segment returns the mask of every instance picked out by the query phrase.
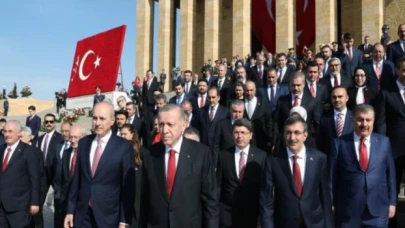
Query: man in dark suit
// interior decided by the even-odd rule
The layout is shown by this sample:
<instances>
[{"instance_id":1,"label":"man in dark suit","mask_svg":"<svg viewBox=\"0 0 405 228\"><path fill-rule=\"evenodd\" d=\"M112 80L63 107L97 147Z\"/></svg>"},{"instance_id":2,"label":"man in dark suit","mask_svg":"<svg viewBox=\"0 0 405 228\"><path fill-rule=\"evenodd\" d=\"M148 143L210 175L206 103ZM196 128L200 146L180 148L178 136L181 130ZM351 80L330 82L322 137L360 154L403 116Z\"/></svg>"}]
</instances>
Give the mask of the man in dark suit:
<instances>
[{"instance_id":1,"label":"man in dark suit","mask_svg":"<svg viewBox=\"0 0 405 228\"><path fill-rule=\"evenodd\" d=\"M362 66L366 74L367 78L367 82L368 86L377 89L386 89L390 87L395 84L396 78L395 74L394 65L391 61L384 60L385 53L384 46L380 44L375 44L372 50L372 59L363 63Z\"/></svg>"},{"instance_id":2,"label":"man in dark suit","mask_svg":"<svg viewBox=\"0 0 405 228\"><path fill-rule=\"evenodd\" d=\"M397 198L395 170L389 139L385 136L373 133L373 128L375 113L371 105L360 104L354 108L353 113L354 131L335 139L332 143L331 152L329 159L329 167L330 195L332 196L335 213L335 227L388 227L388 218L392 218L395 214L395 210L397 203Z\"/></svg>"},{"instance_id":3,"label":"man in dark suit","mask_svg":"<svg viewBox=\"0 0 405 228\"><path fill-rule=\"evenodd\" d=\"M188 95L189 99L190 97L197 96L197 86L195 85L194 84L192 80L192 71L188 70L187 70L185 71L184 71L183 75L185 87L185 91L184 91L187 97ZM198 81L198 76L197 79Z\"/></svg>"},{"instance_id":4,"label":"man in dark suit","mask_svg":"<svg viewBox=\"0 0 405 228\"><path fill-rule=\"evenodd\" d=\"M133 212L134 188L134 158L133 145L127 140L112 134L111 127L114 122L114 108L110 103L102 102L93 107L93 127L96 135L90 135L83 138L79 141L77 153L77 158L74 170L73 178L70 186L68 203L64 226L69 227L126 227L131 224L131 217Z\"/></svg>"},{"instance_id":5,"label":"man in dark suit","mask_svg":"<svg viewBox=\"0 0 405 228\"><path fill-rule=\"evenodd\" d=\"M206 81L208 85L208 87L211 87L213 82L214 82L215 78L211 75L211 72L209 68L204 68L203 73L203 77Z\"/></svg>"},{"instance_id":6,"label":"man in dark suit","mask_svg":"<svg viewBox=\"0 0 405 228\"><path fill-rule=\"evenodd\" d=\"M161 108L158 118L162 136L162 142L154 145L150 148L149 153L145 153L143 161L144 169L143 181L145 196L145 202L142 209L147 227L157 227L161 228L178 227L195 227L218 228L219 224L218 194L214 174L214 170L212 166L211 153L209 148L198 142L184 138L181 133L186 129L186 116L179 106L169 104Z\"/></svg>"},{"instance_id":7,"label":"man in dark suit","mask_svg":"<svg viewBox=\"0 0 405 228\"><path fill-rule=\"evenodd\" d=\"M11 120L7 122L4 131L6 144L1 145L0 152L0 156L2 159L2 166L0 172L0 227L4 228L25 227L29 227L31 217L39 212L40 208L41 183L40 178L40 159L34 148L20 141L21 125L18 121Z\"/></svg>"},{"instance_id":8,"label":"man in dark suit","mask_svg":"<svg viewBox=\"0 0 405 228\"><path fill-rule=\"evenodd\" d=\"M269 156L265 161L264 176L260 191L260 215L262 228L286 227L333 228L333 222L332 205L328 186L327 157L323 153L311 148L305 147L304 142L308 135L308 130L306 122L300 117L295 116L290 118L285 122L283 133L287 146L279 150L274 157Z\"/></svg>"},{"instance_id":9,"label":"man in dark suit","mask_svg":"<svg viewBox=\"0 0 405 228\"><path fill-rule=\"evenodd\" d=\"M289 83L290 79L295 72L295 69L289 65L287 67L287 55L284 53L279 53L276 58L277 63L277 67L278 83L280 84Z\"/></svg>"},{"instance_id":10,"label":"man in dark suit","mask_svg":"<svg viewBox=\"0 0 405 228\"><path fill-rule=\"evenodd\" d=\"M270 52L268 52L265 60L264 65L268 68L274 68L276 64L274 60L273 59L273 54Z\"/></svg>"},{"instance_id":11,"label":"man in dark suit","mask_svg":"<svg viewBox=\"0 0 405 228\"><path fill-rule=\"evenodd\" d=\"M35 144L38 139L38 134L41 127L41 119L40 117L36 115L36 107L32 105L28 107L29 116L26 119L25 127L26 126L27 126L31 128L33 136L34 136L33 142L34 146Z\"/></svg>"},{"instance_id":12,"label":"man in dark suit","mask_svg":"<svg viewBox=\"0 0 405 228\"><path fill-rule=\"evenodd\" d=\"M270 149L273 145L273 137L274 135L272 118L271 114L271 110L268 104L265 100L261 98L256 96L256 84L251 81L247 81L245 85L245 101L244 99L245 106L244 117L253 123L254 128L252 145L254 145L258 148L265 151L270 151Z\"/></svg>"},{"instance_id":13,"label":"man in dark suit","mask_svg":"<svg viewBox=\"0 0 405 228\"><path fill-rule=\"evenodd\" d=\"M218 68L218 78L213 81L212 86L216 86L220 92L220 98L221 96L220 102L219 100L220 105L227 107L228 102L230 98L229 97L230 95L231 83L230 81L226 79L226 69L225 65L221 64Z\"/></svg>"},{"instance_id":14,"label":"man in dark suit","mask_svg":"<svg viewBox=\"0 0 405 228\"><path fill-rule=\"evenodd\" d=\"M245 107L244 102L241 100L235 100L231 103L230 108L230 119L225 119L219 122L218 123L215 130L213 150L215 158L214 160L217 161L218 159L219 152L230 148L234 146L234 140L232 134L232 127L234 122L239 119L243 118Z\"/></svg>"},{"instance_id":15,"label":"man in dark suit","mask_svg":"<svg viewBox=\"0 0 405 228\"><path fill-rule=\"evenodd\" d=\"M216 173L220 193L220 227L257 227L259 214L259 198L260 184L262 179L263 167L266 156L266 152L258 149L249 144L252 138L253 132L253 126L251 122L246 119L237 119L234 123L230 130L234 146L221 151L219 155L218 168Z\"/></svg>"},{"instance_id":16,"label":"man in dark suit","mask_svg":"<svg viewBox=\"0 0 405 228\"><path fill-rule=\"evenodd\" d=\"M398 25L398 30L397 32L399 39L387 46L387 60L391 61L395 66L397 62L397 61L403 57L405 56L405 23Z\"/></svg>"},{"instance_id":17,"label":"man in dark suit","mask_svg":"<svg viewBox=\"0 0 405 228\"><path fill-rule=\"evenodd\" d=\"M96 93L94 97L93 103L93 107L98 103L104 101L105 97L105 95L101 94L101 87L97 86L96 89Z\"/></svg>"},{"instance_id":18,"label":"man in dark suit","mask_svg":"<svg viewBox=\"0 0 405 228\"><path fill-rule=\"evenodd\" d=\"M327 86L327 94L331 94L333 88L337 86L341 86L346 88L347 89L351 87L352 87L353 83L351 77L344 76L341 72L341 62L339 58L334 57L329 61L330 73L322 78L320 81L321 84L323 84Z\"/></svg>"},{"instance_id":19,"label":"man in dark suit","mask_svg":"<svg viewBox=\"0 0 405 228\"><path fill-rule=\"evenodd\" d=\"M198 95L189 99L192 104L194 113L197 114L199 114L200 113L202 109L207 108L210 106L210 102L207 95L208 87L209 89L207 81L204 79L199 79L198 82L197 86L198 88Z\"/></svg>"},{"instance_id":20,"label":"man in dark suit","mask_svg":"<svg viewBox=\"0 0 405 228\"><path fill-rule=\"evenodd\" d=\"M199 114L195 114L193 110L193 108L191 102L186 100L182 102L181 106L183 110L188 116L188 127L198 128L199 126Z\"/></svg>"},{"instance_id":21,"label":"man in dark suit","mask_svg":"<svg viewBox=\"0 0 405 228\"><path fill-rule=\"evenodd\" d=\"M403 136L405 133L405 104L403 96L405 89L405 67L405 56L397 61L396 70L397 79L396 83L386 90L381 90L376 102L376 113L375 132L381 134L386 135L390 140L392 148L392 153L394 158L396 173L396 191L400 193L400 186L403 176L403 171L405 171L405 141Z\"/></svg>"},{"instance_id":22,"label":"man in dark suit","mask_svg":"<svg viewBox=\"0 0 405 228\"><path fill-rule=\"evenodd\" d=\"M146 134L147 129L146 128L146 124L144 118L140 117L136 114L137 111L135 103L131 102L127 102L125 110L126 110L128 114L127 123L132 124L135 128L137 130L138 136L144 142L146 142L147 139Z\"/></svg>"},{"instance_id":23,"label":"man in dark suit","mask_svg":"<svg viewBox=\"0 0 405 228\"><path fill-rule=\"evenodd\" d=\"M314 97L320 105L318 106L320 107L322 112L323 112L323 105L329 102L328 97L329 99L329 94L327 93L327 89L325 85L318 83L320 70L319 65L315 62L309 62L307 65L307 70L305 88L305 93L307 93Z\"/></svg>"},{"instance_id":24,"label":"man in dark suit","mask_svg":"<svg viewBox=\"0 0 405 228\"><path fill-rule=\"evenodd\" d=\"M260 54L261 55L257 56L256 64L254 67L250 68L251 70L251 80L255 82L257 88L262 88L265 84L266 86L267 78L266 79L267 72L267 68L264 64L265 58L264 60L264 56Z\"/></svg>"},{"instance_id":25,"label":"man in dark suit","mask_svg":"<svg viewBox=\"0 0 405 228\"><path fill-rule=\"evenodd\" d=\"M146 75L146 82L145 80L142 86L142 96L143 94L142 101L142 107L144 111L144 117L147 117L150 108L154 107L155 103L154 95L154 91L159 90L159 84L155 78L152 70L147 70Z\"/></svg>"},{"instance_id":26,"label":"man in dark suit","mask_svg":"<svg viewBox=\"0 0 405 228\"><path fill-rule=\"evenodd\" d=\"M373 47L374 46L369 43L369 36L365 36L364 39L364 43L359 45L358 48L362 53L363 61L368 60L371 58L371 55Z\"/></svg>"},{"instance_id":27,"label":"man in dark suit","mask_svg":"<svg viewBox=\"0 0 405 228\"><path fill-rule=\"evenodd\" d=\"M201 143L206 145L213 149L214 141L215 130L218 123L222 120L230 118L229 110L225 107L219 104L219 100L221 99L220 95L220 91L215 87L211 87L207 93L208 99L210 100L210 104L209 108L204 108L200 113L200 120L199 127ZM215 158L213 155L213 159Z\"/></svg>"},{"instance_id":28,"label":"man in dark suit","mask_svg":"<svg viewBox=\"0 0 405 228\"><path fill-rule=\"evenodd\" d=\"M174 85L174 90L176 95L172 97L169 99L169 103L172 104L181 105L182 102L189 99L189 95L188 97L185 93L184 83L180 83L176 82Z\"/></svg>"},{"instance_id":29,"label":"man in dark suit","mask_svg":"<svg viewBox=\"0 0 405 228\"><path fill-rule=\"evenodd\" d=\"M267 86L263 87L264 88L259 88L259 94L262 99L267 101L271 110L272 114L274 112L277 104L277 102L280 96L285 95L289 93L288 85L286 84L282 84L278 83L278 77L276 69L272 68L267 71Z\"/></svg>"},{"instance_id":30,"label":"man in dark suit","mask_svg":"<svg viewBox=\"0 0 405 228\"><path fill-rule=\"evenodd\" d=\"M4 116L7 116L8 114L9 106L9 102L7 98L5 98L5 101L4 99L3 104Z\"/></svg>"},{"instance_id":31,"label":"man in dark suit","mask_svg":"<svg viewBox=\"0 0 405 228\"><path fill-rule=\"evenodd\" d=\"M164 88L166 80L167 76L166 72L165 74L165 69L162 69L162 73L160 75L160 82L161 86L163 86Z\"/></svg>"},{"instance_id":32,"label":"man in dark suit","mask_svg":"<svg viewBox=\"0 0 405 228\"><path fill-rule=\"evenodd\" d=\"M333 139L349 133L353 131L352 112L347 109L347 103L349 99L346 88L342 87L335 87L332 92L331 97L333 108L333 112L326 113L321 119L318 131L317 142L318 149L325 154L329 155L330 150L330 146Z\"/></svg>"}]
</instances>

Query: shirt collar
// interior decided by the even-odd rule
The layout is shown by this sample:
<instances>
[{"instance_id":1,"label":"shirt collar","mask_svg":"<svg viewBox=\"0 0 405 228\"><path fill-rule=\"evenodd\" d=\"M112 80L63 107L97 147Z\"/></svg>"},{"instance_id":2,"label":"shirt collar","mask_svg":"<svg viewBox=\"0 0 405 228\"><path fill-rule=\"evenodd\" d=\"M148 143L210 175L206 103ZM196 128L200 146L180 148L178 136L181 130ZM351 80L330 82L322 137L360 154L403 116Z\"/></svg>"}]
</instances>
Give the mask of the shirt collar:
<instances>
[{"instance_id":1,"label":"shirt collar","mask_svg":"<svg viewBox=\"0 0 405 228\"><path fill-rule=\"evenodd\" d=\"M342 113L343 115L343 117L345 117L347 112L347 108L346 108L340 112L335 109L334 110L334 116L337 116L339 114L337 113Z\"/></svg>"},{"instance_id":2,"label":"shirt collar","mask_svg":"<svg viewBox=\"0 0 405 228\"><path fill-rule=\"evenodd\" d=\"M53 130L52 131L48 133L44 133L46 134L50 136L50 137L53 136L53 135L55 131L55 129Z\"/></svg>"},{"instance_id":3,"label":"shirt collar","mask_svg":"<svg viewBox=\"0 0 405 228\"><path fill-rule=\"evenodd\" d=\"M181 136L178 141L173 147L168 147L170 146L165 145L165 152L168 153L170 153L168 152L172 149L177 153L179 154L181 149L181 147L183 140L183 136Z\"/></svg>"},{"instance_id":4,"label":"shirt collar","mask_svg":"<svg viewBox=\"0 0 405 228\"><path fill-rule=\"evenodd\" d=\"M302 92L299 96L298 94L298 98L301 100L302 100L303 94ZM291 93L291 96L293 100L295 99L296 95Z\"/></svg>"},{"instance_id":5,"label":"shirt collar","mask_svg":"<svg viewBox=\"0 0 405 228\"><path fill-rule=\"evenodd\" d=\"M313 83L314 87L316 85L316 81L313 82L309 81L310 80L306 80L307 84L310 85L312 84L310 83Z\"/></svg>"},{"instance_id":6,"label":"shirt collar","mask_svg":"<svg viewBox=\"0 0 405 228\"><path fill-rule=\"evenodd\" d=\"M107 143L111 137L112 135L112 131L110 130L106 135L101 138L102 143ZM99 138L97 135L94 140L95 141L97 142Z\"/></svg>"},{"instance_id":7,"label":"shirt collar","mask_svg":"<svg viewBox=\"0 0 405 228\"><path fill-rule=\"evenodd\" d=\"M300 150L302 151L299 151L297 155L299 159L300 158L305 159L306 157L306 148L305 146ZM296 155L287 147L288 158L290 158Z\"/></svg>"},{"instance_id":8,"label":"shirt collar","mask_svg":"<svg viewBox=\"0 0 405 228\"><path fill-rule=\"evenodd\" d=\"M402 84L397 80L396 83L399 88L399 90L405 90L405 86Z\"/></svg>"},{"instance_id":9,"label":"shirt collar","mask_svg":"<svg viewBox=\"0 0 405 228\"><path fill-rule=\"evenodd\" d=\"M360 141L361 139L360 135L359 137L354 131L353 133L354 137L354 141ZM370 142L370 139L371 135L370 135L366 137L365 136L366 142Z\"/></svg>"},{"instance_id":10,"label":"shirt collar","mask_svg":"<svg viewBox=\"0 0 405 228\"><path fill-rule=\"evenodd\" d=\"M245 102L256 102L257 99L255 95L251 100L250 100L246 98L245 97Z\"/></svg>"},{"instance_id":11,"label":"shirt collar","mask_svg":"<svg viewBox=\"0 0 405 228\"><path fill-rule=\"evenodd\" d=\"M380 63L380 65L381 67L383 63L383 59L378 62L373 59L372 61L374 66L375 65L378 63Z\"/></svg>"},{"instance_id":12,"label":"shirt collar","mask_svg":"<svg viewBox=\"0 0 405 228\"><path fill-rule=\"evenodd\" d=\"M218 104L214 106L214 111L216 111L218 109L219 103ZM211 112L212 107L211 105L209 109Z\"/></svg>"},{"instance_id":13,"label":"shirt collar","mask_svg":"<svg viewBox=\"0 0 405 228\"><path fill-rule=\"evenodd\" d=\"M277 83L273 85L273 88L277 88ZM268 84L268 88L270 89L271 88L271 84Z\"/></svg>"},{"instance_id":14,"label":"shirt collar","mask_svg":"<svg viewBox=\"0 0 405 228\"><path fill-rule=\"evenodd\" d=\"M20 140L17 141L17 142L12 145L7 145L6 149L7 148L11 148L11 151L15 151L16 148L20 142Z\"/></svg>"},{"instance_id":15,"label":"shirt collar","mask_svg":"<svg viewBox=\"0 0 405 228\"><path fill-rule=\"evenodd\" d=\"M240 155L241 151L244 151L245 153L245 155L247 155L249 151L250 147L250 144L248 144L243 150L241 149L237 146L235 146L235 154Z\"/></svg>"}]
</instances>

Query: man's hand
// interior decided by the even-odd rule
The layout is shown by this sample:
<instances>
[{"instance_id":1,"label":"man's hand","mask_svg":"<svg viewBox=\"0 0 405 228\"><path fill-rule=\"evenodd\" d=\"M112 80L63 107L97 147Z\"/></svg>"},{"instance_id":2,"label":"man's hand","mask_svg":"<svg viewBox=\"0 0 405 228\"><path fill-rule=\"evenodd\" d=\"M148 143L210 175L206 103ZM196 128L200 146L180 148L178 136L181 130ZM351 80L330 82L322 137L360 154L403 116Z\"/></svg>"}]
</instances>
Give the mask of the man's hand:
<instances>
[{"instance_id":1,"label":"man's hand","mask_svg":"<svg viewBox=\"0 0 405 228\"><path fill-rule=\"evenodd\" d=\"M119 224L118 228L128 228L129 226L128 225L120 224Z\"/></svg>"},{"instance_id":2,"label":"man's hand","mask_svg":"<svg viewBox=\"0 0 405 228\"><path fill-rule=\"evenodd\" d=\"M390 219L394 217L396 212L396 206L392 205L390 205L389 208L389 217Z\"/></svg>"},{"instance_id":3,"label":"man's hand","mask_svg":"<svg viewBox=\"0 0 405 228\"><path fill-rule=\"evenodd\" d=\"M39 206L34 206L34 205L30 207L30 214L32 215L36 215L39 211Z\"/></svg>"},{"instance_id":4,"label":"man's hand","mask_svg":"<svg viewBox=\"0 0 405 228\"><path fill-rule=\"evenodd\" d=\"M67 214L65 217L64 224L64 228L70 228L74 227L73 220L73 214Z\"/></svg>"}]
</instances>

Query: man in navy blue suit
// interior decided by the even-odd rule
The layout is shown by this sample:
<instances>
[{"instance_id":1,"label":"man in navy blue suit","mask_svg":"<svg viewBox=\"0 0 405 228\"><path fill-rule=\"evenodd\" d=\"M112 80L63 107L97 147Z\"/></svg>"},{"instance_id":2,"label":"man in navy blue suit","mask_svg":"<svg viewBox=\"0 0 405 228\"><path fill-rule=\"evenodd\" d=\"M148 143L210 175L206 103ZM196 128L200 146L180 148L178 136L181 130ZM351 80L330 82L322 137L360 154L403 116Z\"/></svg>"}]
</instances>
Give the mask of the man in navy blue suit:
<instances>
[{"instance_id":1,"label":"man in navy blue suit","mask_svg":"<svg viewBox=\"0 0 405 228\"><path fill-rule=\"evenodd\" d=\"M169 101L170 104L174 104L181 105L182 102L189 99L189 98L185 93L184 85L186 84L180 82L176 82L174 85L174 90L176 94L176 95L170 98Z\"/></svg>"},{"instance_id":2,"label":"man in navy blue suit","mask_svg":"<svg viewBox=\"0 0 405 228\"><path fill-rule=\"evenodd\" d=\"M351 33L345 33L343 38L344 40L345 49L345 53L349 61L350 68L350 72L348 72L347 76L353 76L355 68L360 66L361 65L363 60L361 51L354 47L353 48L354 40L354 39Z\"/></svg>"},{"instance_id":3,"label":"man in navy blue suit","mask_svg":"<svg viewBox=\"0 0 405 228\"><path fill-rule=\"evenodd\" d=\"M90 135L83 138L79 141L74 175L71 184L67 209L67 213L64 224L65 227L80 227L84 228L99 227L117 227L122 228L127 227L131 224L131 220L134 196L134 158L133 145L128 141L112 133L111 127L114 123L114 108L110 103L104 102L100 102L93 108L93 129L96 135Z\"/></svg>"},{"instance_id":4,"label":"man in navy blue suit","mask_svg":"<svg viewBox=\"0 0 405 228\"><path fill-rule=\"evenodd\" d=\"M332 198L335 211L335 227L388 227L388 219L394 217L397 202L396 179L395 168L389 138L372 132L375 116L373 106L362 104L355 107L353 111L354 132L349 133L334 140L331 147L331 153L329 158L330 192Z\"/></svg>"},{"instance_id":5,"label":"man in navy blue suit","mask_svg":"<svg viewBox=\"0 0 405 228\"><path fill-rule=\"evenodd\" d=\"M397 60L398 60L402 57L405 56L405 24L401 24L398 26L398 30L397 32L399 39L396 41L390 44L387 48L387 60L391 61L394 64L396 64Z\"/></svg>"},{"instance_id":6,"label":"man in navy blue suit","mask_svg":"<svg viewBox=\"0 0 405 228\"><path fill-rule=\"evenodd\" d=\"M96 89L96 94L94 95L93 106L93 107L98 103L104 101L105 97L105 95L101 94L101 87L97 86Z\"/></svg>"},{"instance_id":7,"label":"man in navy blue suit","mask_svg":"<svg viewBox=\"0 0 405 228\"><path fill-rule=\"evenodd\" d=\"M330 150L330 144L333 139L349 133L353 131L352 112L347 109L347 103L349 99L347 89L343 87L339 86L332 90L331 98L333 107L333 112L326 113L321 119L318 131L317 142L318 149L328 155Z\"/></svg>"},{"instance_id":8,"label":"man in navy blue suit","mask_svg":"<svg viewBox=\"0 0 405 228\"><path fill-rule=\"evenodd\" d=\"M267 84L263 88L259 88L259 93L260 97L267 101L272 112L275 110L277 103L279 97L283 95L287 95L289 92L288 84L282 84L278 83L278 77L277 72L275 68L269 68L267 72Z\"/></svg>"},{"instance_id":9,"label":"man in navy blue suit","mask_svg":"<svg viewBox=\"0 0 405 228\"><path fill-rule=\"evenodd\" d=\"M34 145L38 138L38 134L41 127L41 119L40 117L36 115L36 107L32 105L28 107L29 116L26 119L26 126L31 128L32 132L32 134L34 137L33 141L33 145Z\"/></svg>"}]
</instances>

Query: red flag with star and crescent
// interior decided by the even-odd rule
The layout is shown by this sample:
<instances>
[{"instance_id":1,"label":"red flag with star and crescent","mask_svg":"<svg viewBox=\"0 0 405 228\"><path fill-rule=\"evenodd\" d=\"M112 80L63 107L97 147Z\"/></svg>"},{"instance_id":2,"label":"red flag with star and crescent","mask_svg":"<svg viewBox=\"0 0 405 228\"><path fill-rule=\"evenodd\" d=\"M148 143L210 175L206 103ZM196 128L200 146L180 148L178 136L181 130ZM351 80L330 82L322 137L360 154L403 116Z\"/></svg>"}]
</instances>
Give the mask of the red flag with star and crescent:
<instances>
[{"instance_id":1,"label":"red flag with star and crescent","mask_svg":"<svg viewBox=\"0 0 405 228\"><path fill-rule=\"evenodd\" d=\"M96 86L100 87L102 92L110 92L115 90L122 52L126 29L125 25L97 34L79 41L77 43L71 74L68 91L68 96L69 98L94 94Z\"/></svg>"},{"instance_id":2,"label":"red flag with star and crescent","mask_svg":"<svg viewBox=\"0 0 405 228\"><path fill-rule=\"evenodd\" d=\"M275 6L275 0L253 0L252 3L252 15L251 24L252 30L257 39L265 46L267 50L274 53L276 48L275 47Z\"/></svg>"},{"instance_id":3,"label":"red flag with star and crescent","mask_svg":"<svg viewBox=\"0 0 405 228\"><path fill-rule=\"evenodd\" d=\"M316 23L315 4L315 0L296 0L296 53L301 53L304 46L310 47L315 41L316 34L315 31Z\"/></svg>"}]
</instances>

